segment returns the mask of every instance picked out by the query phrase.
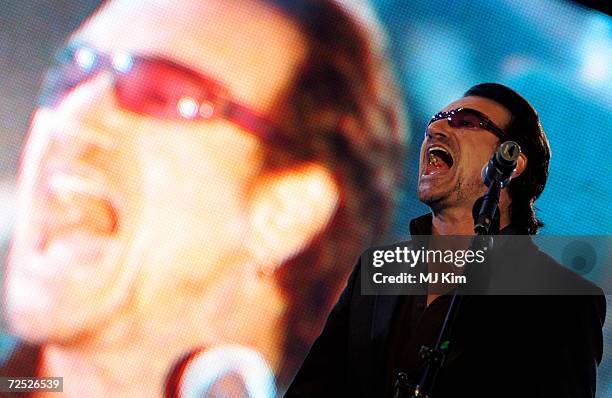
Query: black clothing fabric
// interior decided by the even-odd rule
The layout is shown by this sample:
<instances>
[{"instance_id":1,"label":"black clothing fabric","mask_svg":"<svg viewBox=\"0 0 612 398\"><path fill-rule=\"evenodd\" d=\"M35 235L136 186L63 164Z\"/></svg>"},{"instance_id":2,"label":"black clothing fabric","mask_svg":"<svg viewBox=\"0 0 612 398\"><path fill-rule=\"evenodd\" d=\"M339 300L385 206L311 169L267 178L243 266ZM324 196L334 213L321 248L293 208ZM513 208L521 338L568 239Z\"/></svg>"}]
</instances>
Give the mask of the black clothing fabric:
<instances>
[{"instance_id":1,"label":"black clothing fabric","mask_svg":"<svg viewBox=\"0 0 612 398\"><path fill-rule=\"evenodd\" d=\"M400 371L407 374L410 380L418 380L426 364L420 357L419 353L421 346L433 347L450 304L452 291L438 297L428 306L426 295L408 295L399 297L390 329L387 354L385 396L392 397L396 376ZM411 227L411 235L431 235L431 214L412 220ZM499 231L499 235L527 235L526 231L518 229L512 224Z\"/></svg>"},{"instance_id":2,"label":"black clothing fabric","mask_svg":"<svg viewBox=\"0 0 612 398\"><path fill-rule=\"evenodd\" d=\"M0 376L5 377L36 377L38 372L38 368L40 364L40 359L41 351L40 347L31 345L19 344L15 349L5 363L0 364ZM26 398L32 395L31 393L3 392L0 392L0 397Z\"/></svg>"},{"instance_id":3,"label":"black clothing fabric","mask_svg":"<svg viewBox=\"0 0 612 398\"><path fill-rule=\"evenodd\" d=\"M590 296L464 296L461 313L454 326L450 349L443 367L440 371L432 398L478 397L591 398L595 396L596 372L603 350L602 330L605 318L606 302L601 289L592 286L601 294ZM333 309L320 336L315 342L285 397L391 397L393 374L398 368L412 376L419 373L422 364L417 354L421 345L432 346L450 297L441 295L427 308L425 296L367 296L361 294L361 279L359 263L352 274L338 302ZM431 215L411 221L411 235L423 235L431 233ZM561 266L534 246L524 256L536 256L538 265L555 270ZM500 232L513 234L517 232L511 228Z\"/></svg>"}]
</instances>

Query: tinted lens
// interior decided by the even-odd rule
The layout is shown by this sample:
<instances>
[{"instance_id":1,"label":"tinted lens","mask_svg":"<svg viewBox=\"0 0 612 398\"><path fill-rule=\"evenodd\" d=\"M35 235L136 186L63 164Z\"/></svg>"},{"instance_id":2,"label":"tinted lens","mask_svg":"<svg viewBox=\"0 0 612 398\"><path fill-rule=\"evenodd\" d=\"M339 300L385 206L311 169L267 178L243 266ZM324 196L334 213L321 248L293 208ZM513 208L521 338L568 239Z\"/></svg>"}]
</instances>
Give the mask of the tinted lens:
<instances>
[{"instance_id":1,"label":"tinted lens","mask_svg":"<svg viewBox=\"0 0 612 398\"><path fill-rule=\"evenodd\" d=\"M464 109L456 112L449 117L449 123L452 127L459 128L479 128L481 120L480 116L468 110Z\"/></svg>"},{"instance_id":2,"label":"tinted lens","mask_svg":"<svg viewBox=\"0 0 612 398\"><path fill-rule=\"evenodd\" d=\"M119 104L124 108L139 114L168 119L187 118L193 118L197 116L199 111L199 104L212 101L212 95L196 77L180 68L173 67L171 64L152 59L138 59L126 73L119 73L116 78L116 94Z\"/></svg>"},{"instance_id":3,"label":"tinted lens","mask_svg":"<svg viewBox=\"0 0 612 398\"><path fill-rule=\"evenodd\" d=\"M103 70L111 70L114 77L115 96L119 106L123 109L143 115L166 119L182 119L211 118L221 110L225 92L219 84L203 77L190 69L167 60L158 58L134 57L119 60L100 55L86 48L68 48L60 53L58 64L48 72L40 101L40 105L55 107L76 87Z\"/></svg>"}]
</instances>

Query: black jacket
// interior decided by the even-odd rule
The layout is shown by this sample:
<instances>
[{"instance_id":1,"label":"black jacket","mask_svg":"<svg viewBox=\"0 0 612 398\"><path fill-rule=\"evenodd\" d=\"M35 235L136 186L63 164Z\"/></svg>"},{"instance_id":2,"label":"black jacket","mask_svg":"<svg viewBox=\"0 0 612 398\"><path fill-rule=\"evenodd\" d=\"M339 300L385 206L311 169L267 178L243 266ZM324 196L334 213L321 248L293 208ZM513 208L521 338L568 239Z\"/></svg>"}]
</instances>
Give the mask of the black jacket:
<instances>
[{"instance_id":1,"label":"black jacket","mask_svg":"<svg viewBox=\"0 0 612 398\"><path fill-rule=\"evenodd\" d=\"M602 331L607 303L603 294L588 296L465 296L462 313L454 328L454 344L438 377L432 398L459 397L510 397L591 398L595 396L596 372L603 350ZM387 353L395 347L388 347L389 332L400 296L374 296L362 295L360 269L358 264L350 277L346 287L331 313L321 334L314 344L285 397L384 397L387 378ZM537 256L541 266L557 270L560 266L552 258L539 251L535 245L533 251L525 255ZM430 217L421 217L415 223L432 222ZM414 234L415 219L410 230Z\"/></svg>"}]
</instances>

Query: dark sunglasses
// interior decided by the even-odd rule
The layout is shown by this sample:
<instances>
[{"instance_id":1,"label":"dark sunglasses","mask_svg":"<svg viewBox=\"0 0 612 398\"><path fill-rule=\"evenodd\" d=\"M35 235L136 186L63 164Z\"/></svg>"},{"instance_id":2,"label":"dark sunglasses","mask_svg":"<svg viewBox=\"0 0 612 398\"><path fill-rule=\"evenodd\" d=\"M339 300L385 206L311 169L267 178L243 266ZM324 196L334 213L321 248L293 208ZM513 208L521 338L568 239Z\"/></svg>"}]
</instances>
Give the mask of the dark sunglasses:
<instances>
[{"instance_id":1,"label":"dark sunglasses","mask_svg":"<svg viewBox=\"0 0 612 398\"><path fill-rule=\"evenodd\" d=\"M428 124L428 126L437 121L442 119L446 119L451 127L456 128L461 128L474 129L481 128L490 131L500 138L506 136L505 132L479 111L469 108L459 107L461 108L454 109L447 112L442 112L438 113L432 117Z\"/></svg>"},{"instance_id":2,"label":"dark sunglasses","mask_svg":"<svg viewBox=\"0 0 612 398\"><path fill-rule=\"evenodd\" d=\"M55 107L74 88L101 72L111 72L114 79L114 93L118 104L121 108L138 114L161 119L201 121L222 118L266 140L276 139L287 140L287 136L282 134L270 120L245 106L232 100L227 89L218 82L185 66L161 57L121 53L111 54L104 54L84 45L70 45L60 51L56 57L56 62L47 75L41 97L41 106Z\"/></svg>"}]
</instances>

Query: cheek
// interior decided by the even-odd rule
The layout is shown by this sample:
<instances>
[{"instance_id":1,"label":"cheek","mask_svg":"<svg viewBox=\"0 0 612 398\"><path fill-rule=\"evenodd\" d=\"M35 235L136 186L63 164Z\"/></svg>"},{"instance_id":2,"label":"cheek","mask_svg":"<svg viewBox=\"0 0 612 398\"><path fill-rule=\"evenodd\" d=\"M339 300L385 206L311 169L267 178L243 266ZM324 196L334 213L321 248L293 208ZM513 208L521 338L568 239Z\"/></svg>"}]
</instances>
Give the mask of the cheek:
<instances>
[{"instance_id":1,"label":"cheek","mask_svg":"<svg viewBox=\"0 0 612 398\"><path fill-rule=\"evenodd\" d=\"M52 127L55 123L55 117L52 111L45 109L38 109L34 114L26 140L20 156L18 174L19 184L21 188L30 187L36 180L43 156L48 149L50 142ZM18 204L22 201L18 199ZM23 193L20 199L23 199Z\"/></svg>"},{"instance_id":2,"label":"cheek","mask_svg":"<svg viewBox=\"0 0 612 398\"><path fill-rule=\"evenodd\" d=\"M140 156L144 165L142 201L142 214L138 228L138 239L145 254L146 268L159 267L159 274L167 273L171 279L178 282L182 278L206 278L229 253L235 252L243 238L246 222L245 216L247 199L244 192L256 162L250 161L247 153L237 154L232 151L240 149L240 144L226 145L224 150L199 136L183 136L184 141L175 136L172 141L165 138L150 140L142 146Z\"/></svg>"},{"instance_id":3,"label":"cheek","mask_svg":"<svg viewBox=\"0 0 612 398\"><path fill-rule=\"evenodd\" d=\"M419 175L421 175L423 171L423 160L425 156L425 142L423 141L420 148L419 157L419 161L418 165L419 171Z\"/></svg>"},{"instance_id":4,"label":"cheek","mask_svg":"<svg viewBox=\"0 0 612 398\"><path fill-rule=\"evenodd\" d=\"M148 223L151 229L167 237L175 237L190 233L207 236L209 240L222 233L227 223L240 211L242 198L240 181L231 170L220 170L212 159L195 159L191 162L185 162L169 157L158 156L144 172L145 181L142 199L144 221Z\"/></svg>"},{"instance_id":5,"label":"cheek","mask_svg":"<svg viewBox=\"0 0 612 398\"><path fill-rule=\"evenodd\" d=\"M492 144L480 142L473 142L469 145L464 145L461 151L462 157L461 163L470 174L477 174L479 177L483 168L490 159L496 148L496 144Z\"/></svg>"}]
</instances>

